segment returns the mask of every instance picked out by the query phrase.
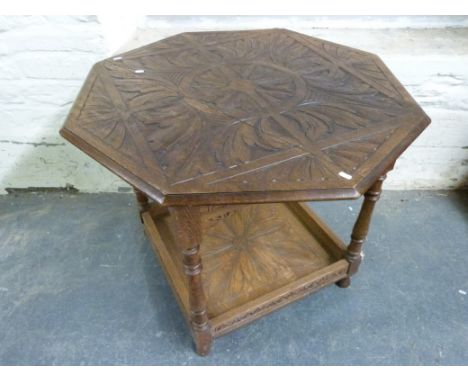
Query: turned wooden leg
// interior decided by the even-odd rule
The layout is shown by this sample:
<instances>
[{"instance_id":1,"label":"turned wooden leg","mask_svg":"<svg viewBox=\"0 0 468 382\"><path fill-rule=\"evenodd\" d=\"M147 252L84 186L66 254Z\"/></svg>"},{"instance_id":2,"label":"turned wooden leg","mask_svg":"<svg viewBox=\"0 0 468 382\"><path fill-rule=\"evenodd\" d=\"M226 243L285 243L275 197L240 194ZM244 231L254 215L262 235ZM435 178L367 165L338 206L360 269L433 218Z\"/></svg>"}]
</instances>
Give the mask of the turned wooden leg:
<instances>
[{"instance_id":1,"label":"turned wooden leg","mask_svg":"<svg viewBox=\"0 0 468 382\"><path fill-rule=\"evenodd\" d=\"M170 212L175 218L176 229L178 234L178 239L183 257L184 272L188 281L189 296L190 316L190 323L197 353L200 355L205 355L209 353L212 342L212 337L210 325L207 313L206 300L203 289L201 273L202 271L202 264L199 252L200 243L199 220L199 213L198 208L183 206L185 207L174 207L170 208Z\"/></svg>"},{"instance_id":2,"label":"turned wooden leg","mask_svg":"<svg viewBox=\"0 0 468 382\"><path fill-rule=\"evenodd\" d=\"M149 199L145 193L136 188L134 188L135 195L140 208L140 211L143 212L147 210L149 206Z\"/></svg>"},{"instance_id":3,"label":"turned wooden leg","mask_svg":"<svg viewBox=\"0 0 468 382\"><path fill-rule=\"evenodd\" d=\"M149 199L146 194L145 194L140 190L134 187L134 191L139 206L140 212L140 219L143 224L142 213L143 213L148 210L149 206L150 206Z\"/></svg>"},{"instance_id":4,"label":"turned wooden leg","mask_svg":"<svg viewBox=\"0 0 468 382\"><path fill-rule=\"evenodd\" d=\"M378 179L364 195L364 200L359 214L352 231L351 240L347 248L347 251L345 255L346 260L349 262L348 275L347 277L337 282L337 286L344 288L348 287L351 281L350 277L358 271L362 258L362 248L368 233L373 210L376 203L380 197L383 182L387 176L382 174Z\"/></svg>"}]
</instances>

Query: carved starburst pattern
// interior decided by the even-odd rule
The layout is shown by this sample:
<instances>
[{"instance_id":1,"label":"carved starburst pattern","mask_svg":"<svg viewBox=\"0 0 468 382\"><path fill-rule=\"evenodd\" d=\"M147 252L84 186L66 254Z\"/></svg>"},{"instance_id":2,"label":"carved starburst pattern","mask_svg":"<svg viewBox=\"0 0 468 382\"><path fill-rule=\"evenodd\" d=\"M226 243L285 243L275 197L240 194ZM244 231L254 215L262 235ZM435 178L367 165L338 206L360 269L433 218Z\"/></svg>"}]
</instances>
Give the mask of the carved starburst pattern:
<instances>
[{"instance_id":1,"label":"carved starburst pattern","mask_svg":"<svg viewBox=\"0 0 468 382\"><path fill-rule=\"evenodd\" d=\"M375 55L289 31L275 29L258 31L184 33L103 61L94 67L71 113L64 130L87 142L90 150L96 150L105 157L102 161L112 169L118 163L120 173L130 172L152 189L163 195L322 189L352 189L372 171L387 153L397 153L397 145L407 146L428 121L427 117L379 59ZM344 171L349 175L345 178L339 176ZM380 150L384 156L373 155Z\"/></svg>"},{"instance_id":2,"label":"carved starburst pattern","mask_svg":"<svg viewBox=\"0 0 468 382\"><path fill-rule=\"evenodd\" d=\"M310 236L299 227L293 231L289 221L283 217L288 215L279 213L278 207L287 211L287 207L276 205L271 205L267 208L252 205L237 208L224 215L222 219L215 219L205 224L201 249L204 273L210 279L204 284L211 311L219 313L226 306L232 306L240 298L244 299L257 296L265 292L265 288L279 287L325 265L327 257L316 255L319 248L315 241L311 240Z\"/></svg>"}]
</instances>

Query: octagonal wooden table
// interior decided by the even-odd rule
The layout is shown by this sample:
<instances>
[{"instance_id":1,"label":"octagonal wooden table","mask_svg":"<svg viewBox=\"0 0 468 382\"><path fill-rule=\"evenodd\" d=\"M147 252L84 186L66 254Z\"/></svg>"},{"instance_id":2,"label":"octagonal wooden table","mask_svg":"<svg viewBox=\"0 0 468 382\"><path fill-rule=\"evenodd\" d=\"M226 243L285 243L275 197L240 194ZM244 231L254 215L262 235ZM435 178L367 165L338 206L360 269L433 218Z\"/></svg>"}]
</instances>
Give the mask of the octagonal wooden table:
<instances>
[{"instance_id":1,"label":"octagonal wooden table","mask_svg":"<svg viewBox=\"0 0 468 382\"><path fill-rule=\"evenodd\" d=\"M378 200L385 175L399 156L431 121L376 55L286 30L274 29L252 31L183 33L99 62L92 69L61 132L64 137L133 186L140 204L142 221L192 332L198 354L208 354L213 339L329 284L348 286L362 259L362 246L367 234L374 204ZM362 195L364 200L347 247L302 201L356 198Z\"/></svg>"}]
</instances>

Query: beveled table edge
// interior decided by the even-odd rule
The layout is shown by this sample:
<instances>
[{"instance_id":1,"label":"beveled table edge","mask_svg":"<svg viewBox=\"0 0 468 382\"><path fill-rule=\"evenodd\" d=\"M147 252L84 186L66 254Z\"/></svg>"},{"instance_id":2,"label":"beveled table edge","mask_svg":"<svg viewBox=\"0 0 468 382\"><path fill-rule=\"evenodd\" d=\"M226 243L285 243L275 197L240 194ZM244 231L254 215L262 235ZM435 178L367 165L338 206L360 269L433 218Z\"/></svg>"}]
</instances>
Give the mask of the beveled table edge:
<instances>
[{"instance_id":1,"label":"beveled table edge","mask_svg":"<svg viewBox=\"0 0 468 382\"><path fill-rule=\"evenodd\" d=\"M139 189L153 200L164 206L199 205L240 204L281 202L290 201L310 201L356 199L366 192L379 176L393 165L398 158L430 123L430 119L421 108L421 118L400 144L395 147L391 154L386 156L374 169L371 173L362 179L353 187L347 188L296 190L289 190L233 192L194 193L174 194L163 194L160 190L144 181L116 162L102 153L86 141L69 130L64 126L60 131L60 135L131 185Z\"/></svg>"}]
</instances>

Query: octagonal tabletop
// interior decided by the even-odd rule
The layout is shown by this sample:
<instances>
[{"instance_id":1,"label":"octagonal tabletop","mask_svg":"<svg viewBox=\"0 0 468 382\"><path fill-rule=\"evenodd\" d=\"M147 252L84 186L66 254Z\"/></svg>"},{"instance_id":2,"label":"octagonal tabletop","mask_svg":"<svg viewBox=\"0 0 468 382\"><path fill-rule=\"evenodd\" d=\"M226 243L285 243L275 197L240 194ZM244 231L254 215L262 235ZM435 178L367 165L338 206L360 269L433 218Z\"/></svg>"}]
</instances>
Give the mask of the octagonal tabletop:
<instances>
[{"instance_id":1,"label":"octagonal tabletop","mask_svg":"<svg viewBox=\"0 0 468 382\"><path fill-rule=\"evenodd\" d=\"M431 121L376 55L283 29L249 31L183 33L102 61L94 65L61 131L63 136L108 168L161 204L170 205L354 198L364 192L398 157Z\"/></svg>"}]
</instances>

